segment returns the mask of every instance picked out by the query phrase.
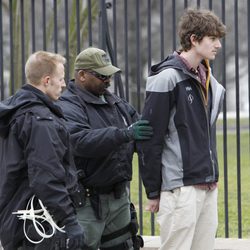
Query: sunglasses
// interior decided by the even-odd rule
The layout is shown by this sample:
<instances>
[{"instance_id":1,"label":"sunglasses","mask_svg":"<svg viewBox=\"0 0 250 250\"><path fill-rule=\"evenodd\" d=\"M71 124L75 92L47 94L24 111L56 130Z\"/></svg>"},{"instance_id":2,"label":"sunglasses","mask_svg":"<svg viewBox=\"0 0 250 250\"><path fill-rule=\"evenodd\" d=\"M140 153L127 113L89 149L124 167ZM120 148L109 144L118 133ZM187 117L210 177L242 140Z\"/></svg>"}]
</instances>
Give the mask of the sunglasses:
<instances>
[{"instance_id":1,"label":"sunglasses","mask_svg":"<svg viewBox=\"0 0 250 250\"><path fill-rule=\"evenodd\" d=\"M108 75L108 76L100 74L94 71L85 71L88 73L92 75L102 81L104 81L109 80L112 76L113 75Z\"/></svg>"}]
</instances>

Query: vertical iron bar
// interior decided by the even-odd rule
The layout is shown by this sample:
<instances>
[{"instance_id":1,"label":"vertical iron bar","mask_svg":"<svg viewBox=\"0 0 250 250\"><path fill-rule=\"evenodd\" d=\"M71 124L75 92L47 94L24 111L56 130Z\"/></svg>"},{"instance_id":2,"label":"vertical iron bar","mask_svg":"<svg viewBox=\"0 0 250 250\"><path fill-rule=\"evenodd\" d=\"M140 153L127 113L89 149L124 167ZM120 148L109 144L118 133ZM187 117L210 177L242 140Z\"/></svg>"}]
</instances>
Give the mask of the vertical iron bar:
<instances>
[{"instance_id":1,"label":"vertical iron bar","mask_svg":"<svg viewBox=\"0 0 250 250\"><path fill-rule=\"evenodd\" d=\"M151 0L148 0L147 11L148 27L147 26L148 42L148 71L149 71L151 67L152 55L152 51L151 34Z\"/></svg>"},{"instance_id":2,"label":"vertical iron bar","mask_svg":"<svg viewBox=\"0 0 250 250\"><path fill-rule=\"evenodd\" d=\"M114 48L113 46L115 56L114 57L114 62L116 66L117 64L117 35L116 37L117 31L117 24L116 9L116 0L113 0L113 44Z\"/></svg>"},{"instance_id":3,"label":"vertical iron bar","mask_svg":"<svg viewBox=\"0 0 250 250\"><path fill-rule=\"evenodd\" d=\"M115 62L115 52L112 45L109 31L107 15L107 11L106 9L111 8L112 5L109 3L107 4L105 4L105 9L103 9L105 11L102 11L102 27L104 31L104 33L103 35L105 39L105 43L104 45L106 49L107 47L107 52L109 53L112 64L113 64L116 66L117 66ZM114 79L114 84L119 92L119 96L122 98L124 98L124 91L122 83L121 75L117 73Z\"/></svg>"},{"instance_id":4,"label":"vertical iron bar","mask_svg":"<svg viewBox=\"0 0 250 250\"><path fill-rule=\"evenodd\" d=\"M147 28L148 26L147 30L148 36L147 34L148 40L148 71L150 71L152 59L152 53L151 34L151 0L148 0L147 7L147 19L148 21ZM151 235L155 235L155 218L154 213L151 213Z\"/></svg>"},{"instance_id":5,"label":"vertical iron bar","mask_svg":"<svg viewBox=\"0 0 250 250\"><path fill-rule=\"evenodd\" d=\"M11 90L11 94L14 94L14 66L14 61L13 57L14 55L13 36L13 1L11 0L9 0L9 23L10 41L10 78Z\"/></svg>"},{"instance_id":6,"label":"vertical iron bar","mask_svg":"<svg viewBox=\"0 0 250 250\"><path fill-rule=\"evenodd\" d=\"M76 0L76 27L77 43L77 54L80 53L81 47L80 31L81 30L80 25L80 5L79 0Z\"/></svg>"},{"instance_id":7,"label":"vertical iron bar","mask_svg":"<svg viewBox=\"0 0 250 250\"><path fill-rule=\"evenodd\" d=\"M213 72L214 62L212 59L209 63L211 68L211 72L212 70ZM209 9L212 10L212 2L213 1L209 0Z\"/></svg>"},{"instance_id":8,"label":"vertical iron bar","mask_svg":"<svg viewBox=\"0 0 250 250\"><path fill-rule=\"evenodd\" d=\"M136 0L136 54L137 76L136 74L137 80L137 109L140 114L141 112L140 97L141 77L141 71L140 52L141 48L140 39L140 34L141 36L140 29L140 7L139 0ZM139 207L140 213L139 223L140 225L140 234L143 235L143 211L142 206ZM139 204L143 204L142 195L142 182L139 174Z\"/></svg>"},{"instance_id":9,"label":"vertical iron bar","mask_svg":"<svg viewBox=\"0 0 250 250\"><path fill-rule=\"evenodd\" d=\"M45 50L45 52L47 48L46 41L46 0L43 0L42 5L42 9L43 25L43 50Z\"/></svg>"},{"instance_id":10,"label":"vertical iron bar","mask_svg":"<svg viewBox=\"0 0 250 250\"><path fill-rule=\"evenodd\" d=\"M21 0L20 3L20 8L21 16L20 14L21 28L21 62L22 78L22 84L26 83L25 82L25 34L24 30L25 32L24 25L24 0Z\"/></svg>"},{"instance_id":11,"label":"vertical iron bar","mask_svg":"<svg viewBox=\"0 0 250 250\"><path fill-rule=\"evenodd\" d=\"M248 0L247 3L247 15L248 31L248 72L250 72L250 4ZM250 73L248 73L248 106L249 112L248 116L249 122L248 120L249 128L249 150L250 148ZM250 156L250 151L249 154Z\"/></svg>"},{"instance_id":12,"label":"vertical iron bar","mask_svg":"<svg viewBox=\"0 0 250 250\"><path fill-rule=\"evenodd\" d=\"M212 10L213 6L213 1L211 0L209 0L209 9Z\"/></svg>"},{"instance_id":13,"label":"vertical iron bar","mask_svg":"<svg viewBox=\"0 0 250 250\"><path fill-rule=\"evenodd\" d=\"M66 0L64 2L65 4L64 8L65 6L65 55L67 62L66 70L64 71L66 71L65 78L67 83L69 80L69 35L68 18L68 0Z\"/></svg>"},{"instance_id":14,"label":"vertical iron bar","mask_svg":"<svg viewBox=\"0 0 250 250\"><path fill-rule=\"evenodd\" d=\"M209 0L209 4L208 2L209 6L209 10L212 10L212 0ZM213 71L214 63L213 59L210 63L211 70Z\"/></svg>"},{"instance_id":15,"label":"vertical iron bar","mask_svg":"<svg viewBox=\"0 0 250 250\"><path fill-rule=\"evenodd\" d=\"M99 48L104 49L102 50L106 50L106 30L105 32L106 27L104 26L105 18L104 13L105 15L106 8L105 1L101 0L99 0Z\"/></svg>"},{"instance_id":16,"label":"vertical iron bar","mask_svg":"<svg viewBox=\"0 0 250 250\"><path fill-rule=\"evenodd\" d=\"M4 84L3 67L3 62L4 64L3 59L3 31L2 27L3 27L2 25L3 21L2 23L3 18L2 9L2 2L0 5L0 81L1 85L0 83L1 89L1 100L5 99L4 98Z\"/></svg>"},{"instance_id":17,"label":"vertical iron bar","mask_svg":"<svg viewBox=\"0 0 250 250\"><path fill-rule=\"evenodd\" d=\"M224 157L223 155L224 163L224 207L225 215L224 213L225 223L225 237L228 238L229 236L229 226L228 205L228 165L227 144L227 97L226 93L224 97L223 108L223 147ZM225 37L222 41L222 58L223 62L222 75L222 83L226 90L226 42ZM225 25L226 24L225 13L225 0L222 0L222 21Z\"/></svg>"},{"instance_id":18,"label":"vertical iron bar","mask_svg":"<svg viewBox=\"0 0 250 250\"><path fill-rule=\"evenodd\" d=\"M175 52L176 48L176 9L175 0L172 0L172 25L173 29L172 27L173 34L172 32L173 42L173 49Z\"/></svg>"},{"instance_id":19,"label":"vertical iron bar","mask_svg":"<svg viewBox=\"0 0 250 250\"><path fill-rule=\"evenodd\" d=\"M197 9L201 8L200 7L200 0L197 0Z\"/></svg>"},{"instance_id":20,"label":"vertical iron bar","mask_svg":"<svg viewBox=\"0 0 250 250\"><path fill-rule=\"evenodd\" d=\"M117 35L116 37L117 31L117 27L116 23L117 25L116 18L116 0L113 0L113 6L112 4L113 8L113 47L114 55L113 59L114 65L117 65ZM117 77L118 79L118 74L115 74L114 77L115 89L115 93L117 93L117 87L118 89L117 82L118 84Z\"/></svg>"},{"instance_id":21,"label":"vertical iron bar","mask_svg":"<svg viewBox=\"0 0 250 250\"><path fill-rule=\"evenodd\" d=\"M236 0L234 2L234 13L235 21L234 19L235 29L235 73L236 93L236 130L237 150L237 194L238 200L237 198L238 212L238 238L242 238L242 222L241 195L241 170L240 165L241 167L240 154L240 114L239 93L239 50L238 29L238 1Z\"/></svg>"},{"instance_id":22,"label":"vertical iron bar","mask_svg":"<svg viewBox=\"0 0 250 250\"><path fill-rule=\"evenodd\" d=\"M57 24L57 0L54 0L53 4L54 10L54 52L57 53L58 51L58 39Z\"/></svg>"},{"instance_id":23,"label":"vertical iron bar","mask_svg":"<svg viewBox=\"0 0 250 250\"><path fill-rule=\"evenodd\" d=\"M163 0L161 0L160 3L160 39L161 43L160 44L161 60L165 59L164 58L164 33L165 35L164 30L164 7Z\"/></svg>"},{"instance_id":24,"label":"vertical iron bar","mask_svg":"<svg viewBox=\"0 0 250 250\"><path fill-rule=\"evenodd\" d=\"M128 68L128 7L127 0L124 0L124 37L124 44L125 64L125 83L125 96L127 101L129 102L129 80L128 73L129 75Z\"/></svg>"},{"instance_id":25,"label":"vertical iron bar","mask_svg":"<svg viewBox=\"0 0 250 250\"><path fill-rule=\"evenodd\" d=\"M36 36L35 21L35 0L31 0L31 21L32 19L31 25L32 33L31 31L32 35L31 33L32 39L32 52L35 52L36 50L36 42L35 44Z\"/></svg>"},{"instance_id":26,"label":"vertical iron bar","mask_svg":"<svg viewBox=\"0 0 250 250\"><path fill-rule=\"evenodd\" d=\"M140 7L139 0L136 0L136 36L136 56L137 74L137 96L139 92L140 94L141 76L141 63L140 59L141 41L140 37L141 33L140 20L141 22L140 15ZM140 113L141 111L140 96L138 96L137 103L137 109Z\"/></svg>"},{"instance_id":27,"label":"vertical iron bar","mask_svg":"<svg viewBox=\"0 0 250 250\"><path fill-rule=\"evenodd\" d=\"M92 11L91 4L91 0L88 0L88 32L89 42L89 46L92 46Z\"/></svg>"},{"instance_id":28,"label":"vertical iron bar","mask_svg":"<svg viewBox=\"0 0 250 250\"><path fill-rule=\"evenodd\" d=\"M184 9L188 8L188 0L184 0Z\"/></svg>"}]
</instances>

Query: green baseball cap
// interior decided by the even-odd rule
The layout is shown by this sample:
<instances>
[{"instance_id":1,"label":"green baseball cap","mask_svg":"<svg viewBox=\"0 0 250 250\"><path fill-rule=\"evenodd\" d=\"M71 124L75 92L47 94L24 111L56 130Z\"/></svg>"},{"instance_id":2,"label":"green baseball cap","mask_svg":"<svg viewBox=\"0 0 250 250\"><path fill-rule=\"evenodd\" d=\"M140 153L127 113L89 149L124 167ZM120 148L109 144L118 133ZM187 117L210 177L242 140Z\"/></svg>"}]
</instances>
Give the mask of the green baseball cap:
<instances>
[{"instance_id":1,"label":"green baseball cap","mask_svg":"<svg viewBox=\"0 0 250 250\"><path fill-rule=\"evenodd\" d=\"M110 60L105 51L102 50L97 48L91 47L82 51L76 58L74 65L75 70L84 69L89 69L105 76L112 75L117 72L121 71L120 69L112 65Z\"/></svg>"}]
</instances>

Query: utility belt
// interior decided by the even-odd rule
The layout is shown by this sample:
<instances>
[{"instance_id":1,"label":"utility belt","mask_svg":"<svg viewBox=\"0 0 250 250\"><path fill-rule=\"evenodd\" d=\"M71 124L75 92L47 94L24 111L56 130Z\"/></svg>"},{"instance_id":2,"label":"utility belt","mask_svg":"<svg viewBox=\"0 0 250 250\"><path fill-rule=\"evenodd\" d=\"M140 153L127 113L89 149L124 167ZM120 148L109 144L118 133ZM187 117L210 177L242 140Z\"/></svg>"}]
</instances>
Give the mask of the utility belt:
<instances>
[{"instance_id":1,"label":"utility belt","mask_svg":"<svg viewBox=\"0 0 250 250\"><path fill-rule=\"evenodd\" d=\"M127 184L127 181L122 181L109 186L103 187L99 187L87 186L84 184L84 180L86 177L86 175L83 169L79 169L77 172L77 174L81 191L83 191L84 192L86 197L90 197L94 195L101 194L109 194L113 192L115 197L116 198L120 198L123 193L125 192Z\"/></svg>"},{"instance_id":2,"label":"utility belt","mask_svg":"<svg viewBox=\"0 0 250 250\"><path fill-rule=\"evenodd\" d=\"M115 199L119 199L124 193L126 189L127 182L124 181L111 186L100 188L96 188L88 187L84 188L85 192L85 197L88 198L89 198L91 205L97 219L101 219L102 209L100 201L100 195L107 194L111 194L113 193Z\"/></svg>"},{"instance_id":3,"label":"utility belt","mask_svg":"<svg viewBox=\"0 0 250 250\"><path fill-rule=\"evenodd\" d=\"M97 195L109 194L113 193L115 198L118 199L120 198L125 191L126 190L127 182L128 181L123 181L110 186L104 187L83 187L85 191L85 197L91 197Z\"/></svg>"},{"instance_id":4,"label":"utility belt","mask_svg":"<svg viewBox=\"0 0 250 250\"><path fill-rule=\"evenodd\" d=\"M110 186L104 187L90 187L84 186L80 178L79 179L79 190L71 195L71 198L75 207L77 208L84 207L86 202L86 198L89 198L92 207L94 211L95 215L97 219L101 219L100 195L107 194L111 194L113 193L115 199L119 199L125 193L127 185L127 181L120 182Z\"/></svg>"}]
</instances>

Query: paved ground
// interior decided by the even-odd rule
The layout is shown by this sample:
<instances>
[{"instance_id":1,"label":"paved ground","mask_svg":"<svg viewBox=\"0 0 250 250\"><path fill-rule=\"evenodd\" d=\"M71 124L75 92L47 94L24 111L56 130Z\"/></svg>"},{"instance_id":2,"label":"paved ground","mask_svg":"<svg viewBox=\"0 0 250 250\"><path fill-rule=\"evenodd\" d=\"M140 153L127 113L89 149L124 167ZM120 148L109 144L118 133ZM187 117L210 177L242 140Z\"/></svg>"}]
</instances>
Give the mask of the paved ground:
<instances>
[{"instance_id":1,"label":"paved ground","mask_svg":"<svg viewBox=\"0 0 250 250\"><path fill-rule=\"evenodd\" d=\"M215 249L213 250L250 250L250 239L229 239L217 238L216 240ZM157 236L143 236L145 244L143 250L158 250L160 243L159 237ZM0 250L3 250L1 246L1 243L0 246Z\"/></svg>"},{"instance_id":2,"label":"paved ground","mask_svg":"<svg viewBox=\"0 0 250 250\"><path fill-rule=\"evenodd\" d=\"M214 250L250 250L250 239L229 239L217 238L216 241ZM143 236L145 244L145 248L144 246L143 250L158 250L160 243L159 237L157 236Z\"/></svg>"},{"instance_id":3,"label":"paved ground","mask_svg":"<svg viewBox=\"0 0 250 250\"><path fill-rule=\"evenodd\" d=\"M250 250L250 239L223 239L219 238L221 239L216 239L216 246L215 250Z\"/></svg>"}]
</instances>

